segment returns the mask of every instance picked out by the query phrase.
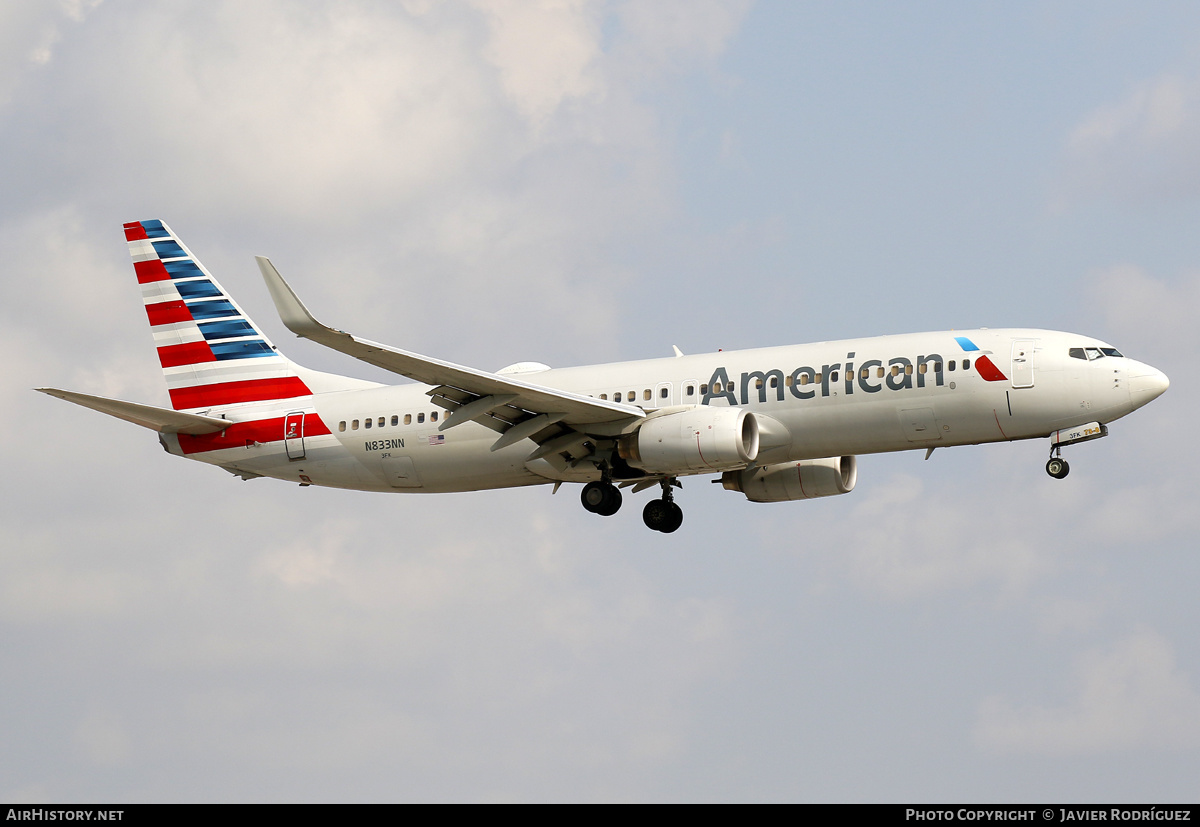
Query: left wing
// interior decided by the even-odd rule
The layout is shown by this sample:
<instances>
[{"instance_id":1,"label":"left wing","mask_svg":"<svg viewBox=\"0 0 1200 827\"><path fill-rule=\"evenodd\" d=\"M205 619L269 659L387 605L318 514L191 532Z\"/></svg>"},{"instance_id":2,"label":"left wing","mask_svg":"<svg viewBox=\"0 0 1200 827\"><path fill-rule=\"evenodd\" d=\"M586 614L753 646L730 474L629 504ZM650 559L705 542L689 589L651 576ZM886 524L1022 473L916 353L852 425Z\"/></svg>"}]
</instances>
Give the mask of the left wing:
<instances>
[{"instance_id":1,"label":"left wing","mask_svg":"<svg viewBox=\"0 0 1200 827\"><path fill-rule=\"evenodd\" d=\"M266 257L255 257L284 325L299 337L309 339L373 365L433 387L429 394L436 404L452 412L440 426L441 431L472 420L502 433L493 451L529 437L541 446L531 459L560 451L576 455L584 433L617 434L647 415L640 407L550 388L424 356L367 340L325 325L317 321Z\"/></svg>"}]
</instances>

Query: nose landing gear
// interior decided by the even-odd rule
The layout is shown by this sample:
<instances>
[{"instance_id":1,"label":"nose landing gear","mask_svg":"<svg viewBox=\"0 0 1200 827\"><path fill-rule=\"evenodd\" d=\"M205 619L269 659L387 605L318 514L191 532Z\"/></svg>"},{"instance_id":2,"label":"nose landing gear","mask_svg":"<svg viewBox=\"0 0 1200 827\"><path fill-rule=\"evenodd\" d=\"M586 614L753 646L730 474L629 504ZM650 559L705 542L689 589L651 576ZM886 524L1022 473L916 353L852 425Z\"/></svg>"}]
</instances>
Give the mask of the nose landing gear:
<instances>
[{"instance_id":1,"label":"nose landing gear","mask_svg":"<svg viewBox=\"0 0 1200 827\"><path fill-rule=\"evenodd\" d=\"M1056 479L1063 479L1069 474L1069 464L1061 458L1061 448L1066 445L1074 444L1108 436L1108 427L1104 424L1096 421L1068 429L1058 430L1051 433L1050 458L1046 465L1047 474Z\"/></svg>"},{"instance_id":2,"label":"nose landing gear","mask_svg":"<svg viewBox=\"0 0 1200 827\"><path fill-rule=\"evenodd\" d=\"M643 520L648 528L664 533L671 533L675 531L683 524L683 511L673 500L672 487L682 487L680 483L673 478L665 478L660 482L663 490L662 498L648 502L643 511Z\"/></svg>"},{"instance_id":3,"label":"nose landing gear","mask_svg":"<svg viewBox=\"0 0 1200 827\"><path fill-rule=\"evenodd\" d=\"M1048 461L1046 465L1046 470L1049 475L1056 479L1063 479L1069 474L1070 467L1067 461L1058 456L1052 456Z\"/></svg>"}]
</instances>

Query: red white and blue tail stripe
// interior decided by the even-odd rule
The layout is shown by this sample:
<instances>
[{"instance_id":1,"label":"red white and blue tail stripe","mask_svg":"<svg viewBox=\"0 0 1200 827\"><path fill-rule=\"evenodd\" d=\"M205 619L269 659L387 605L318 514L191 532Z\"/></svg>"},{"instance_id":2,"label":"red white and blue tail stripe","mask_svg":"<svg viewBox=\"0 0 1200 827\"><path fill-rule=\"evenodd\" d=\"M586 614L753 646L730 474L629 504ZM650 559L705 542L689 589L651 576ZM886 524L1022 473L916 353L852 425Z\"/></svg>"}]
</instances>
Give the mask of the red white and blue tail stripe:
<instances>
[{"instance_id":1,"label":"red white and blue tail stripe","mask_svg":"<svg viewBox=\"0 0 1200 827\"><path fill-rule=\"evenodd\" d=\"M174 409L192 412L261 401L280 400L310 395L310 390L291 365L172 231L160 220L124 223L125 234Z\"/></svg>"}]
</instances>

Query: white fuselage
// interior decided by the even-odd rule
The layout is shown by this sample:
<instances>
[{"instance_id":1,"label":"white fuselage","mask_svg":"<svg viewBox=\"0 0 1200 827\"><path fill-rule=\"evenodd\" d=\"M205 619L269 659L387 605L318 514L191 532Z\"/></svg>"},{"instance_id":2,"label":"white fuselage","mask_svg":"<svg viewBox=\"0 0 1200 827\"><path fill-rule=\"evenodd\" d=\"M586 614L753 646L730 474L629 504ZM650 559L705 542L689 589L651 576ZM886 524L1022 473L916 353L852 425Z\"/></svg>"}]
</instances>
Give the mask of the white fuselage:
<instances>
[{"instance_id":1,"label":"white fuselage","mask_svg":"<svg viewBox=\"0 0 1200 827\"><path fill-rule=\"evenodd\" d=\"M1070 350L1112 348L1087 336L1044 330L982 330L897 335L539 371L519 375L522 380L558 390L636 405L650 412L700 405L735 406L754 412L764 433L757 464L1044 437L1056 430L1094 421L1108 424L1161 394L1167 379L1154 368L1119 355L1090 359L1070 356ZM211 409L205 413L238 422L281 418L280 434L197 451L185 436L162 435L168 450L249 476L260 475L309 484L376 491L451 492L601 478L594 463L571 463L554 456L528 460L536 445L528 439L493 452L498 432L471 421L440 432L446 413L429 398L430 385L409 384L320 393L293 399Z\"/></svg>"}]
</instances>

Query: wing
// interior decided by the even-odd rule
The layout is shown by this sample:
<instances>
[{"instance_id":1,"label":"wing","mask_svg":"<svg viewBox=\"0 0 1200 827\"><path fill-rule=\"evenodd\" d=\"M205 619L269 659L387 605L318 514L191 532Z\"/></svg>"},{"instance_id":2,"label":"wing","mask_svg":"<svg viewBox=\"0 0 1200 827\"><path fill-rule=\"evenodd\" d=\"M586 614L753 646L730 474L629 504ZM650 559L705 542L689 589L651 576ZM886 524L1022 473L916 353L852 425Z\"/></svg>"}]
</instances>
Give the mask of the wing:
<instances>
[{"instance_id":1,"label":"wing","mask_svg":"<svg viewBox=\"0 0 1200 827\"><path fill-rule=\"evenodd\" d=\"M179 433L191 435L211 434L225 429L234 423L223 419L186 413L152 406L51 388L37 388L35 390L115 417L162 433Z\"/></svg>"},{"instance_id":2,"label":"wing","mask_svg":"<svg viewBox=\"0 0 1200 827\"><path fill-rule=\"evenodd\" d=\"M266 257L256 259L282 321L293 333L394 373L434 387L428 392L434 403L452 412L439 427L441 431L473 420L502 434L491 449L496 450L528 438L540 443L530 460L560 452L580 456L579 449L587 434L612 435L622 432L647 415L641 408L542 386L436 359L373 342L327 326L317 321Z\"/></svg>"}]
</instances>

